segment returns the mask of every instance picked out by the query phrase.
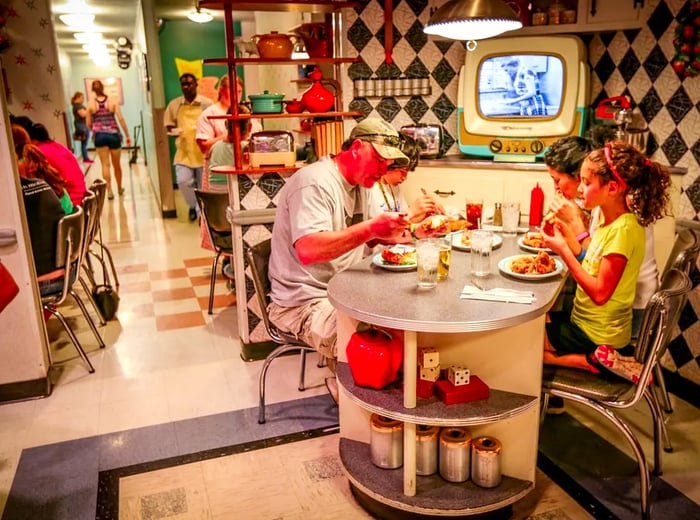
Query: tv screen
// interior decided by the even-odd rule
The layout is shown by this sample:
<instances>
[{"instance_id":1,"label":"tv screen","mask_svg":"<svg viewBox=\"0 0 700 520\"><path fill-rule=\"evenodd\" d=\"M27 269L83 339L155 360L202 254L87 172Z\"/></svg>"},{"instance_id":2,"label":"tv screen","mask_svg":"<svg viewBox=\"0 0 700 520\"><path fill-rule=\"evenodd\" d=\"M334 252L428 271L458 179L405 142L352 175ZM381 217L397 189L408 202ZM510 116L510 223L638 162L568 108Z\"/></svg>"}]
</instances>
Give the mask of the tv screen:
<instances>
[{"instance_id":1,"label":"tv screen","mask_svg":"<svg viewBox=\"0 0 700 520\"><path fill-rule=\"evenodd\" d=\"M478 109L486 117L553 117L559 113L562 99L562 86L564 82L564 66L561 57L550 55L515 54L507 56L496 56L482 60L478 72Z\"/></svg>"}]
</instances>

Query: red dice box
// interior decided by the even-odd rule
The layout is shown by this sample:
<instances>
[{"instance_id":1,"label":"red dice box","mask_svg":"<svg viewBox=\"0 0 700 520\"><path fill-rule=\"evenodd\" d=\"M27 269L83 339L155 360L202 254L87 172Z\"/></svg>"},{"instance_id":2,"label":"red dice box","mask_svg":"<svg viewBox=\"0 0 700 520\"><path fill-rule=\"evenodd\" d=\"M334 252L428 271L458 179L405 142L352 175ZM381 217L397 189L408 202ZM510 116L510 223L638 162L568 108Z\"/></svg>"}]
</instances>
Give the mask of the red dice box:
<instances>
[{"instance_id":1,"label":"red dice box","mask_svg":"<svg viewBox=\"0 0 700 520\"><path fill-rule=\"evenodd\" d=\"M436 383L428 380L423 380L417 377L416 386L416 396L423 399L429 399L433 396L435 388ZM402 385L404 391L406 386Z\"/></svg>"},{"instance_id":2,"label":"red dice box","mask_svg":"<svg viewBox=\"0 0 700 520\"><path fill-rule=\"evenodd\" d=\"M449 380L441 379L436 382L436 395L444 404L448 405L469 402L477 400L487 399L490 394L489 388L481 379L476 376L472 375L469 384L457 386L453 385Z\"/></svg>"}]
</instances>

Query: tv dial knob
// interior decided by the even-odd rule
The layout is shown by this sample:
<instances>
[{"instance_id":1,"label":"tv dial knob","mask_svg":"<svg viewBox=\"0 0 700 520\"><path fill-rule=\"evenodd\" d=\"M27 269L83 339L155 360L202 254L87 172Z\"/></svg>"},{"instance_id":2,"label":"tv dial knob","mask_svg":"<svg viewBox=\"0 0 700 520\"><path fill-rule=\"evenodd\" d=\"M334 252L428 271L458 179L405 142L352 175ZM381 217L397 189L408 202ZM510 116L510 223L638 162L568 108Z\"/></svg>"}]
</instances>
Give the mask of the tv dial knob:
<instances>
[{"instance_id":1,"label":"tv dial knob","mask_svg":"<svg viewBox=\"0 0 700 520\"><path fill-rule=\"evenodd\" d=\"M538 140L536 140L531 143L530 148L533 153L538 154L542 152L544 148L544 146L542 142Z\"/></svg>"},{"instance_id":2,"label":"tv dial knob","mask_svg":"<svg viewBox=\"0 0 700 520\"><path fill-rule=\"evenodd\" d=\"M489 144L489 148L491 152L496 153L502 152L501 151L503 147L503 143L500 140L496 139Z\"/></svg>"}]
</instances>

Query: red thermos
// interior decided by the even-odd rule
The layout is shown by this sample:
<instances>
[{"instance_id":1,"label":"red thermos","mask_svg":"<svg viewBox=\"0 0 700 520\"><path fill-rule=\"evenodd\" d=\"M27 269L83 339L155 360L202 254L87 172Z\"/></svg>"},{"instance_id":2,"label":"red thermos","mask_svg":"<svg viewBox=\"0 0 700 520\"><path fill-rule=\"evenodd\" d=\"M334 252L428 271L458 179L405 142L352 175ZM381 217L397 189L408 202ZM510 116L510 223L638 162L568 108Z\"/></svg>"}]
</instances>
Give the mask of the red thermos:
<instances>
[{"instance_id":1,"label":"red thermos","mask_svg":"<svg viewBox=\"0 0 700 520\"><path fill-rule=\"evenodd\" d=\"M532 190L531 194L529 216L529 224L532 226L539 226L541 223L543 214L544 194L538 183Z\"/></svg>"}]
</instances>

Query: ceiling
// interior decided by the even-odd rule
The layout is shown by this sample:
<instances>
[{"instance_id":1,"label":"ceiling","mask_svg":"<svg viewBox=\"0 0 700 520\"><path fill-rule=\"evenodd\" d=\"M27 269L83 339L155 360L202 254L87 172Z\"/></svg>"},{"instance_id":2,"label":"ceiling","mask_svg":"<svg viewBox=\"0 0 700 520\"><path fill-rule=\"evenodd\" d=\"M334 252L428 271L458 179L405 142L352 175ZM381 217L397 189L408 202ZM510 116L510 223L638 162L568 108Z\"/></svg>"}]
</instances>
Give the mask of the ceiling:
<instances>
[{"instance_id":1,"label":"ceiling","mask_svg":"<svg viewBox=\"0 0 700 520\"><path fill-rule=\"evenodd\" d=\"M118 36L126 36L134 42L134 29L137 17L137 11L142 0L84 0L87 5L95 11L95 30L103 33L103 38L108 42L114 42ZM65 11L65 7L69 0L51 0L51 8L54 15L54 25L59 49L73 59L88 55L81 47L83 46L73 36L73 31L57 18ZM186 14L193 10L196 0L153 0L155 20L187 20ZM234 13L234 20L251 19L252 13L248 12ZM211 11L215 18L223 20L223 11Z\"/></svg>"}]
</instances>

